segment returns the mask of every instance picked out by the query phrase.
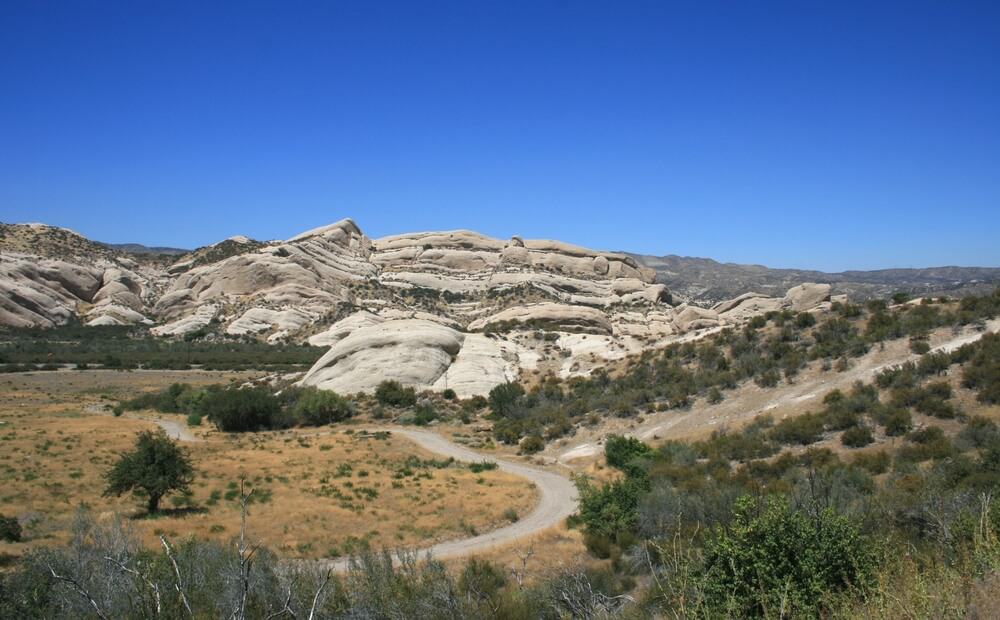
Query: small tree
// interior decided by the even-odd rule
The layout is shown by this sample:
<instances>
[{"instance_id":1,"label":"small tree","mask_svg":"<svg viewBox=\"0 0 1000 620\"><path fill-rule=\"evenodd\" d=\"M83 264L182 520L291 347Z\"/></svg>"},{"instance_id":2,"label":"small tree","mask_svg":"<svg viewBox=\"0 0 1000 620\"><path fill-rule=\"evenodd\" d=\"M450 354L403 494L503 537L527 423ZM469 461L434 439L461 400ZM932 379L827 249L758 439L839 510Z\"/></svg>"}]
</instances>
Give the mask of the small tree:
<instances>
[{"instance_id":1,"label":"small tree","mask_svg":"<svg viewBox=\"0 0 1000 620\"><path fill-rule=\"evenodd\" d=\"M186 452L161 430L156 432L146 431L139 433L134 451L124 453L106 476L108 484L104 496L120 496L127 492L146 498L148 512L153 513L157 511L161 498L172 491L188 491L193 478L193 468Z\"/></svg>"},{"instance_id":2,"label":"small tree","mask_svg":"<svg viewBox=\"0 0 1000 620\"><path fill-rule=\"evenodd\" d=\"M504 383L496 386L489 391L489 405L494 416L501 417L506 417L513 412L518 403L525 393L523 387L517 383Z\"/></svg>"}]
</instances>

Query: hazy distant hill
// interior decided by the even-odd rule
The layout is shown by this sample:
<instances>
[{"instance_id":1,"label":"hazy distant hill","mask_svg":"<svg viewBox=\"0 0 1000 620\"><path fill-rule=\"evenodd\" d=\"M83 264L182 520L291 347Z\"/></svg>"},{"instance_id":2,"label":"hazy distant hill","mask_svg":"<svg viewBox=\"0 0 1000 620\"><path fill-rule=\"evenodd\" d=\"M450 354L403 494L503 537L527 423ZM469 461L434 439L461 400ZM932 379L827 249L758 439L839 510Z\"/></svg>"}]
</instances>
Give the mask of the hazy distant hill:
<instances>
[{"instance_id":1,"label":"hazy distant hill","mask_svg":"<svg viewBox=\"0 0 1000 620\"><path fill-rule=\"evenodd\" d=\"M190 250L170 247L158 247L160 246L151 247L136 243L126 243L118 244L97 242L107 247L121 251L134 254L147 254L158 255L179 256L190 252Z\"/></svg>"},{"instance_id":2,"label":"hazy distant hill","mask_svg":"<svg viewBox=\"0 0 1000 620\"><path fill-rule=\"evenodd\" d=\"M666 284L675 296L703 304L710 304L752 291L770 295L782 293L792 286L807 282L827 283L832 285L834 294L846 294L855 299L885 296L901 290L915 295L938 294L958 295L991 290L1000 284L1000 268L964 267L938 267L919 269L887 269L871 271L848 271L836 273L794 269L774 269L759 265L748 265L719 262L711 259L671 255L660 257L630 254L638 263L655 270L658 282Z\"/></svg>"}]
</instances>

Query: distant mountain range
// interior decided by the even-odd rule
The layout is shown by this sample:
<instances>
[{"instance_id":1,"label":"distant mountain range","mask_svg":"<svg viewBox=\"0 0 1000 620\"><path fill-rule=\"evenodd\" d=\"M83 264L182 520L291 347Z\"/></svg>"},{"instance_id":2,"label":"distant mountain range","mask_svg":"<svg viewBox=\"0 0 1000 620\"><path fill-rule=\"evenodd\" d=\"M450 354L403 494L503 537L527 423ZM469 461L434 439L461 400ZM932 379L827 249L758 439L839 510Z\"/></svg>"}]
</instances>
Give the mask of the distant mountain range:
<instances>
[{"instance_id":1,"label":"distant mountain range","mask_svg":"<svg viewBox=\"0 0 1000 620\"><path fill-rule=\"evenodd\" d=\"M710 259L670 255L661 257L645 255L629 254L638 263L654 270L658 282L666 285L675 297L702 305L709 305L749 292L756 292L768 295L780 294L793 286L807 282L831 284L833 294L845 294L855 300L887 296L897 292L905 292L915 296L926 295L948 295L957 296L988 291L1000 285L1000 268L950 266L915 269L887 269L868 271L849 271L833 273L800 269L774 269L759 265L723 263Z\"/></svg>"},{"instance_id":2,"label":"distant mountain range","mask_svg":"<svg viewBox=\"0 0 1000 620\"><path fill-rule=\"evenodd\" d=\"M119 244L99 242L102 245L109 248L127 253L174 256L180 256L189 253L191 250L171 247L161 247L157 246L151 247L136 243L123 243Z\"/></svg>"}]
</instances>

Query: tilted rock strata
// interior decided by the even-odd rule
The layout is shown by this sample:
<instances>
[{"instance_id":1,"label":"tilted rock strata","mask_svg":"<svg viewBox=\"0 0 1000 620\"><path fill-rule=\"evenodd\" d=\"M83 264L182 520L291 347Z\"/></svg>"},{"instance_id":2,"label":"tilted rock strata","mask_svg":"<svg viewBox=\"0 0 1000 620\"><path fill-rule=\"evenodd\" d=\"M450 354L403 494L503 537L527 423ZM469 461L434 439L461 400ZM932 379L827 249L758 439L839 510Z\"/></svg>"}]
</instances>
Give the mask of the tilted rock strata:
<instances>
[{"instance_id":1,"label":"tilted rock strata","mask_svg":"<svg viewBox=\"0 0 1000 620\"><path fill-rule=\"evenodd\" d=\"M0 322L21 326L54 326L76 318L90 325L120 325L157 322L150 333L167 338L209 334L277 342L305 342L330 349L303 378L303 384L346 392L371 391L383 380L390 379L422 389L452 389L462 396L486 393L495 385L529 373L582 376L613 361L674 342L698 338L775 309L807 310L830 301L828 285L798 285L780 299L750 293L708 309L690 305L670 306L670 291L629 256L547 240L497 239L469 231L426 232L368 239L353 221L346 219L280 241L262 242L238 236L158 264L103 247L62 229L0 225L0 240L10 241L0 259ZM48 249L47 257L24 253L33 244Z\"/></svg>"}]
</instances>

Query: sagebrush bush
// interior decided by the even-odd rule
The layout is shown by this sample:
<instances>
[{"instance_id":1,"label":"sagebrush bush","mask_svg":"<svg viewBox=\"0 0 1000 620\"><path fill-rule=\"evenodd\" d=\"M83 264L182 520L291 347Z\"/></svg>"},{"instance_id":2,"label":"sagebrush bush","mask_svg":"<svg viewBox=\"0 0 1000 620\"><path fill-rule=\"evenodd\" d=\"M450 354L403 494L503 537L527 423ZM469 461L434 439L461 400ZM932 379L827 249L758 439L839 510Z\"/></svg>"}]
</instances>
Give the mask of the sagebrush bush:
<instances>
[{"instance_id":1,"label":"sagebrush bush","mask_svg":"<svg viewBox=\"0 0 1000 620\"><path fill-rule=\"evenodd\" d=\"M848 447L855 448L860 448L868 445L872 443L874 439L871 429L866 426L856 426L845 430L841 437L842 444Z\"/></svg>"}]
</instances>

